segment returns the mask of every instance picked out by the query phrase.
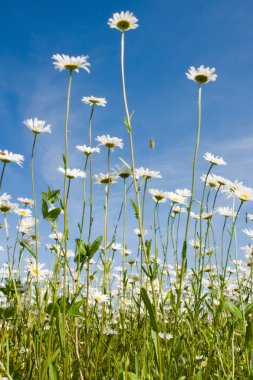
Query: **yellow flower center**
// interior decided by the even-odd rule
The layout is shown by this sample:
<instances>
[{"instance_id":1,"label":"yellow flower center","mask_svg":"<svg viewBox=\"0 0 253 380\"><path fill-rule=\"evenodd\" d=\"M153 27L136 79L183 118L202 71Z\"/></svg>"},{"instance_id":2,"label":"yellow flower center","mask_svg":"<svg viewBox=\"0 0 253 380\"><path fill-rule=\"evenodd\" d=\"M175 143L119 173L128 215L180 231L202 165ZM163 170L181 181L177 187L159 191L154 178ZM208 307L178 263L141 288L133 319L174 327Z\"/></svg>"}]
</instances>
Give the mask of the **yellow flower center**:
<instances>
[{"instance_id":1,"label":"yellow flower center","mask_svg":"<svg viewBox=\"0 0 253 380\"><path fill-rule=\"evenodd\" d=\"M129 21L125 20L120 20L117 24L116 26L118 26L116 27L122 31L128 30L129 29L131 25Z\"/></svg>"},{"instance_id":2,"label":"yellow flower center","mask_svg":"<svg viewBox=\"0 0 253 380\"><path fill-rule=\"evenodd\" d=\"M241 200L245 201L249 199L249 196L245 194L241 194L240 197Z\"/></svg>"},{"instance_id":3,"label":"yellow flower center","mask_svg":"<svg viewBox=\"0 0 253 380\"><path fill-rule=\"evenodd\" d=\"M195 81L201 84L207 83L208 81L208 77L206 75L200 74L198 75L196 75L194 79L195 79Z\"/></svg>"},{"instance_id":4,"label":"yellow flower center","mask_svg":"<svg viewBox=\"0 0 253 380\"><path fill-rule=\"evenodd\" d=\"M26 216L27 215L27 211L25 210L19 210L20 215L22 215Z\"/></svg>"},{"instance_id":5,"label":"yellow flower center","mask_svg":"<svg viewBox=\"0 0 253 380\"><path fill-rule=\"evenodd\" d=\"M64 67L67 69L73 71L71 70L75 70L79 68L80 67L76 64L66 64Z\"/></svg>"},{"instance_id":6,"label":"yellow flower center","mask_svg":"<svg viewBox=\"0 0 253 380\"><path fill-rule=\"evenodd\" d=\"M31 272L36 275L39 275L39 269L38 271L35 267L34 270L33 268Z\"/></svg>"}]
</instances>

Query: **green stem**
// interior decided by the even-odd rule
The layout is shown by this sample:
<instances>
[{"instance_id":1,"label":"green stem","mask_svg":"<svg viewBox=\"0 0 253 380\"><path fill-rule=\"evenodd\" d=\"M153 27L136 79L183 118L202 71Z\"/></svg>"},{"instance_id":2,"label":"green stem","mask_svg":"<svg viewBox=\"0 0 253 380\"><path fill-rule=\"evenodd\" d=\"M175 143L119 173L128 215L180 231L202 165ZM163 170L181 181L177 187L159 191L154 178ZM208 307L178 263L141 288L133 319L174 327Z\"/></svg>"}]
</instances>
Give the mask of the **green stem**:
<instances>
[{"instance_id":1,"label":"green stem","mask_svg":"<svg viewBox=\"0 0 253 380\"><path fill-rule=\"evenodd\" d=\"M4 173L6 165L6 162L3 162L2 170L1 174L0 183L0 191L1 189L3 178Z\"/></svg>"},{"instance_id":2,"label":"green stem","mask_svg":"<svg viewBox=\"0 0 253 380\"><path fill-rule=\"evenodd\" d=\"M90 173L90 195L89 199L90 209L90 216L89 227L88 242L90 242L91 234L91 230L93 222L92 212L93 202L93 196L92 198L93 192L93 185L92 166L92 154L89 155ZM92 147L92 120L95 104L92 105L92 107L89 122L89 146Z\"/></svg>"}]
</instances>

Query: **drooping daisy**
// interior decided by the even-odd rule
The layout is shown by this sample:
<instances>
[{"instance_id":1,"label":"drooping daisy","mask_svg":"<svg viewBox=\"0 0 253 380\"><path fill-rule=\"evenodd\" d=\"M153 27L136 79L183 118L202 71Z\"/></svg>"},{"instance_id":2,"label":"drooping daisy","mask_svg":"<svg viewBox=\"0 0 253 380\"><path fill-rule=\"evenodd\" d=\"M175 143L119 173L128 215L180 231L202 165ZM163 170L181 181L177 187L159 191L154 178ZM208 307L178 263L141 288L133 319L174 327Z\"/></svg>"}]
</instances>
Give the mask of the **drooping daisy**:
<instances>
[{"instance_id":1,"label":"drooping daisy","mask_svg":"<svg viewBox=\"0 0 253 380\"><path fill-rule=\"evenodd\" d=\"M192 80L200 84L204 84L209 82L210 81L214 81L217 79L217 75L215 73L214 75L215 69L216 68L208 68L210 67L205 68L202 64L199 68L191 67L190 68L186 74L187 78L190 80Z\"/></svg>"},{"instance_id":2,"label":"drooping daisy","mask_svg":"<svg viewBox=\"0 0 253 380\"><path fill-rule=\"evenodd\" d=\"M36 118L33 119L27 119L23 121L23 124L28 128L35 134L45 133L45 132L49 133L53 132L51 130L51 124L45 125L47 123L43 120L39 120Z\"/></svg>"},{"instance_id":3,"label":"drooping daisy","mask_svg":"<svg viewBox=\"0 0 253 380\"><path fill-rule=\"evenodd\" d=\"M155 189L149 189L149 193L153 196L152 197L155 201L159 203L163 203L166 202L167 198L168 198L167 196L167 192L161 190Z\"/></svg>"},{"instance_id":4,"label":"drooping daisy","mask_svg":"<svg viewBox=\"0 0 253 380\"><path fill-rule=\"evenodd\" d=\"M116 183L116 179L118 178L117 174L113 173L108 173L104 174L102 173L97 174L99 175L94 175L94 179L95 178L97 182L95 183L99 184L103 184Z\"/></svg>"},{"instance_id":5,"label":"drooping daisy","mask_svg":"<svg viewBox=\"0 0 253 380\"><path fill-rule=\"evenodd\" d=\"M201 245L200 242L200 240L198 239L191 239L189 242L190 245L195 249L199 249Z\"/></svg>"},{"instance_id":6,"label":"drooping daisy","mask_svg":"<svg viewBox=\"0 0 253 380\"><path fill-rule=\"evenodd\" d=\"M91 106L95 105L100 106L101 106L105 107L107 103L106 99L105 98L93 97L95 96L85 97L85 95L82 99L82 102L85 104L89 104Z\"/></svg>"},{"instance_id":7,"label":"drooping daisy","mask_svg":"<svg viewBox=\"0 0 253 380\"><path fill-rule=\"evenodd\" d=\"M124 32L131 29L136 29L139 25L137 24L138 20L133 14L132 12L126 11L127 12L122 11L119 13L114 13L112 17L108 20L108 24L111 28L115 28L121 31L122 32Z\"/></svg>"},{"instance_id":8,"label":"drooping daisy","mask_svg":"<svg viewBox=\"0 0 253 380\"><path fill-rule=\"evenodd\" d=\"M100 148L98 147L94 147L94 148L87 146L84 144L83 146L77 145L79 146L75 146L77 147L75 148L82 152L87 156L91 155L91 154L96 152L99 153L100 153Z\"/></svg>"},{"instance_id":9,"label":"drooping daisy","mask_svg":"<svg viewBox=\"0 0 253 380\"><path fill-rule=\"evenodd\" d=\"M217 211L221 216L228 217L235 217L237 214L232 208L228 207L219 207L217 210Z\"/></svg>"},{"instance_id":10,"label":"drooping daisy","mask_svg":"<svg viewBox=\"0 0 253 380\"><path fill-rule=\"evenodd\" d=\"M98 145L102 145L107 147L111 149L115 148L113 147L118 147L122 149L123 147L123 140L117 137L111 137L111 136L107 134L108 135L97 136L96 141L97 141L101 144Z\"/></svg>"},{"instance_id":11,"label":"drooping daisy","mask_svg":"<svg viewBox=\"0 0 253 380\"><path fill-rule=\"evenodd\" d=\"M126 166L125 166L121 168L116 171L117 175L122 178L125 179L132 175L132 171L130 167Z\"/></svg>"},{"instance_id":12,"label":"drooping daisy","mask_svg":"<svg viewBox=\"0 0 253 380\"><path fill-rule=\"evenodd\" d=\"M0 151L0 161L5 162L3 163L8 163L13 162L17 164L22 167L23 162L24 160L24 156L19 154L15 154L6 150L2 151L1 149Z\"/></svg>"},{"instance_id":13,"label":"drooping daisy","mask_svg":"<svg viewBox=\"0 0 253 380\"><path fill-rule=\"evenodd\" d=\"M65 69L78 72L80 68L85 70L89 73L90 72L89 68L90 64L87 60L88 60L89 56L83 56L71 57L67 55L61 54L63 55L57 54L56 54L52 56L52 59L55 60L53 63L54 67L60 71L62 71Z\"/></svg>"},{"instance_id":14,"label":"drooping daisy","mask_svg":"<svg viewBox=\"0 0 253 380\"><path fill-rule=\"evenodd\" d=\"M142 167L135 169L135 175L138 179L138 177L142 177L146 179L157 178L162 178L162 177L159 171L153 171L147 168L145 169Z\"/></svg>"},{"instance_id":15,"label":"drooping daisy","mask_svg":"<svg viewBox=\"0 0 253 380\"><path fill-rule=\"evenodd\" d=\"M115 251L121 251L122 253L123 249L123 246L119 243L113 243L111 246L112 250Z\"/></svg>"},{"instance_id":16,"label":"drooping daisy","mask_svg":"<svg viewBox=\"0 0 253 380\"><path fill-rule=\"evenodd\" d=\"M71 169L67 168L66 170L64 168L60 167L59 166L58 171L64 174L66 173L66 177L70 179L74 179L78 177L83 178L87 177L86 176L86 173L83 171L79 169L73 168L75 169Z\"/></svg>"},{"instance_id":17,"label":"drooping daisy","mask_svg":"<svg viewBox=\"0 0 253 380\"><path fill-rule=\"evenodd\" d=\"M204 174L201 176L201 180L204 182L206 182L206 184L213 188L215 188L219 187L219 184L215 175L211 174L208 175Z\"/></svg>"},{"instance_id":18,"label":"drooping daisy","mask_svg":"<svg viewBox=\"0 0 253 380\"><path fill-rule=\"evenodd\" d=\"M50 238L57 241L62 241L64 237L64 236L62 232L54 232L56 233L52 233L49 235L49 239Z\"/></svg>"},{"instance_id":19,"label":"drooping daisy","mask_svg":"<svg viewBox=\"0 0 253 380\"><path fill-rule=\"evenodd\" d=\"M208 161L214 165L227 165L227 164L222 157L215 156L212 154L207 152L204 156L203 156L206 161Z\"/></svg>"}]
</instances>

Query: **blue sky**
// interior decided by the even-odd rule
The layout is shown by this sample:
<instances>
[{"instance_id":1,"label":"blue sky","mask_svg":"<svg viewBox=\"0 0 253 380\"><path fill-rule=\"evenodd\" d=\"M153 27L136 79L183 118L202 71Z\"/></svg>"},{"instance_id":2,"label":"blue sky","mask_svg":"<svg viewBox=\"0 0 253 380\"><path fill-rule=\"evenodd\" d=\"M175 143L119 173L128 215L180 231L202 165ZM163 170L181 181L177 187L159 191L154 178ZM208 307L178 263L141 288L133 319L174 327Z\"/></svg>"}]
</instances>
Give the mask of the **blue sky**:
<instances>
[{"instance_id":1,"label":"blue sky","mask_svg":"<svg viewBox=\"0 0 253 380\"><path fill-rule=\"evenodd\" d=\"M197 85L186 78L185 73L191 65L216 67L218 80L203 87L203 122L199 160L198 177L208 168L201 158L206 151L223 156L229 165L215 172L233 180L238 179L253 187L252 168L253 126L252 99L253 77L251 73L253 65L253 31L252 27L253 3L249 0L240 1L230 0L206 2L194 0L171 2L167 0L145 1L109 1L86 2L78 0L72 3L65 1L14 1L10 3L5 2L0 18L1 49L0 72L0 148L25 155L24 169L8 164L2 190L11 194L14 200L18 196L32 196L29 173L29 159L33 135L22 123L24 119L37 117L52 124L53 135L39 136L36 154L36 185L38 197L49 182L53 188L62 185L62 176L55 171L61 163L67 80L67 73L54 70L51 57L56 53L72 55L90 55L91 73L81 72L74 76L71 103L70 126L70 167L82 167L79 154L74 147L78 144L87 143L87 123L90 109L79 101L82 97L91 95L106 97L108 105L105 109L97 108L94 117L93 137L107 133L123 138L125 143L125 151L115 151L112 166L118 165L117 156L128 158L128 136L123 124L124 113L120 77L120 33L107 27L107 20L116 11L131 10L139 20L140 28L126 33L126 79L130 110L134 111L133 125L137 166L143 166L162 171L163 180L153 182L152 186L172 191L177 187L190 187L191 167L197 123ZM101 216L104 193L100 188L97 192L97 217ZM80 198L81 181L73 185L73 194L76 199ZM148 147L151 136L155 139L156 146L151 159ZM106 171L101 156L94 168L98 171ZM120 192L115 190L112 205L120 201ZM72 204L71 216L75 219L79 206ZM4 237L0 231L0 242Z\"/></svg>"}]
</instances>

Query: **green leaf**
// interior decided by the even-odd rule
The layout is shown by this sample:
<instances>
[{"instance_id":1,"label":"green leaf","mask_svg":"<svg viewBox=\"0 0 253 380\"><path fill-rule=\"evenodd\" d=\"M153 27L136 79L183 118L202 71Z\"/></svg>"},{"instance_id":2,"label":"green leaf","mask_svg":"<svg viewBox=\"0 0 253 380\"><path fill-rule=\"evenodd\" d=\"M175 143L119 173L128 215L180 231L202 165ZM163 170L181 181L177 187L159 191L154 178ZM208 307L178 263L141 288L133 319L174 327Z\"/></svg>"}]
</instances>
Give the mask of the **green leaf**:
<instances>
[{"instance_id":1,"label":"green leaf","mask_svg":"<svg viewBox=\"0 0 253 380\"><path fill-rule=\"evenodd\" d=\"M58 217L59 216L61 212L61 208L55 208L51 210L47 215L46 219L47 219L51 222L53 223Z\"/></svg>"},{"instance_id":2,"label":"green leaf","mask_svg":"<svg viewBox=\"0 0 253 380\"><path fill-rule=\"evenodd\" d=\"M252 303L248 305L247 305L244 310L244 314L246 318L253 310L253 303Z\"/></svg>"},{"instance_id":3,"label":"green leaf","mask_svg":"<svg viewBox=\"0 0 253 380\"><path fill-rule=\"evenodd\" d=\"M48 206L46 201L43 197L42 199L42 214L44 219L46 219L48 214Z\"/></svg>"},{"instance_id":4,"label":"green leaf","mask_svg":"<svg viewBox=\"0 0 253 380\"><path fill-rule=\"evenodd\" d=\"M236 306L235 305L232 301L225 301L225 305L229 310L234 317L238 319L242 319L242 314L239 308Z\"/></svg>"},{"instance_id":5,"label":"green leaf","mask_svg":"<svg viewBox=\"0 0 253 380\"><path fill-rule=\"evenodd\" d=\"M141 288L141 297L148 311L150 319L150 321L152 328L155 332L158 332L158 329L155 317L154 308L151 302L148 294L145 288Z\"/></svg>"},{"instance_id":6,"label":"green leaf","mask_svg":"<svg viewBox=\"0 0 253 380\"><path fill-rule=\"evenodd\" d=\"M139 212L138 208L136 204L133 200L134 199L130 199L130 200L135 212L135 216L138 220L139 216Z\"/></svg>"},{"instance_id":7,"label":"green leaf","mask_svg":"<svg viewBox=\"0 0 253 380\"><path fill-rule=\"evenodd\" d=\"M52 356L48 357L44 363L43 365L42 372L42 380L44 380L47 374L47 371L50 365L51 364L55 361L60 352L60 349L57 349ZM50 375L50 379L57 379L57 377L51 377ZM57 375L57 372L56 373Z\"/></svg>"},{"instance_id":8,"label":"green leaf","mask_svg":"<svg viewBox=\"0 0 253 380\"><path fill-rule=\"evenodd\" d=\"M69 314L75 317L83 317L84 315L84 313L79 310L82 305L83 307L83 300L81 300L79 301L74 304L73 303L69 309Z\"/></svg>"},{"instance_id":9,"label":"green leaf","mask_svg":"<svg viewBox=\"0 0 253 380\"><path fill-rule=\"evenodd\" d=\"M56 314L57 312L56 319L56 327L59 339L60 346L61 352L62 357L64 357L64 340L63 335L64 337L63 330L63 325L62 318L59 305L56 304Z\"/></svg>"},{"instance_id":10,"label":"green leaf","mask_svg":"<svg viewBox=\"0 0 253 380\"><path fill-rule=\"evenodd\" d=\"M102 236L99 236L92 244L88 253L89 258L90 260L93 256L98 250L100 246L101 242L103 238Z\"/></svg>"},{"instance_id":11,"label":"green leaf","mask_svg":"<svg viewBox=\"0 0 253 380\"><path fill-rule=\"evenodd\" d=\"M56 367L51 363L49 366L49 380L58 380L58 376Z\"/></svg>"}]
</instances>

